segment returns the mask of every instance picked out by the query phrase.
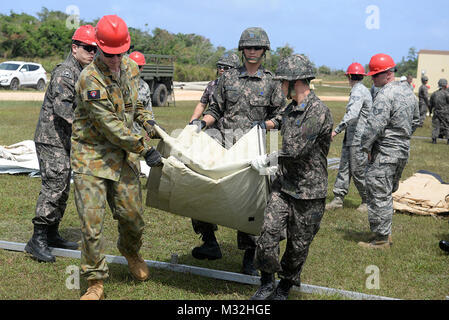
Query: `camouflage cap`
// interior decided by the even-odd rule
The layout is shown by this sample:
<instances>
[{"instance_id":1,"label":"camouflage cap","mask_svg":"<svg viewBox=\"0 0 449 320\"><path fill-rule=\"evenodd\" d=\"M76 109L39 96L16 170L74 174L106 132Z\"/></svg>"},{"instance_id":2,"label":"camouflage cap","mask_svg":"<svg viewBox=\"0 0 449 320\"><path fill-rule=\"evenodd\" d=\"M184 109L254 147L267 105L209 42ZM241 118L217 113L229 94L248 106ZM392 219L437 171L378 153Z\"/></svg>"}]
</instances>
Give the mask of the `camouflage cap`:
<instances>
[{"instance_id":1,"label":"camouflage cap","mask_svg":"<svg viewBox=\"0 0 449 320\"><path fill-rule=\"evenodd\" d=\"M443 78L438 81L438 86L442 88L443 87L447 87L448 81L445 79Z\"/></svg>"},{"instance_id":2,"label":"camouflage cap","mask_svg":"<svg viewBox=\"0 0 449 320\"><path fill-rule=\"evenodd\" d=\"M234 68L238 68L240 65L240 58L234 53L226 53L218 60L217 65L217 66L220 65L228 66Z\"/></svg>"},{"instance_id":3,"label":"camouflage cap","mask_svg":"<svg viewBox=\"0 0 449 320\"><path fill-rule=\"evenodd\" d=\"M302 79L311 79L315 78L315 73L312 64L308 58L303 55L293 55L283 58L279 63L276 72L275 79L279 80L283 80L292 81Z\"/></svg>"},{"instance_id":4,"label":"camouflage cap","mask_svg":"<svg viewBox=\"0 0 449 320\"><path fill-rule=\"evenodd\" d=\"M252 27L244 30L241 36L239 41L238 50L242 50L246 47L254 47L256 46L263 47L268 50L270 50L270 42L267 34L264 29L263 29L259 27Z\"/></svg>"}]
</instances>

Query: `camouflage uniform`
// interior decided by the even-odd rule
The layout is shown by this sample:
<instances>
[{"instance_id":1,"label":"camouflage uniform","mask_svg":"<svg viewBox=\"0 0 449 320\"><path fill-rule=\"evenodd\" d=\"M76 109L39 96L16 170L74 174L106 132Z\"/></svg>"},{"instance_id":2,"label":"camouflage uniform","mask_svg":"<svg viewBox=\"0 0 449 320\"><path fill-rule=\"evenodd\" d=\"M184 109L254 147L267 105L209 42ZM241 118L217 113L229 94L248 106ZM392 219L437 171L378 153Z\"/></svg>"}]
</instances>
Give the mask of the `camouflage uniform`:
<instances>
[{"instance_id":1,"label":"camouflage uniform","mask_svg":"<svg viewBox=\"0 0 449 320\"><path fill-rule=\"evenodd\" d=\"M360 152L360 136L365 124L367 116L371 110L372 104L372 98L370 92L361 82L357 82L351 90L349 102L347 106L346 112L341 122L334 130L338 134L345 130L345 134L342 149L338 173L333 190L334 195L342 199L347 195L351 178L353 178L356 187L362 199L362 203L366 203L365 178L365 169L368 161L366 153ZM358 134L355 133L358 128Z\"/></svg>"},{"instance_id":2,"label":"camouflage uniform","mask_svg":"<svg viewBox=\"0 0 449 320\"><path fill-rule=\"evenodd\" d=\"M82 69L81 65L71 53L65 61L54 69L52 73L50 83L46 92L36 128L34 139L42 180L42 185L37 202L35 216L32 220L34 224L47 225L53 225L60 222L65 212L67 200L69 196L71 172L70 165L70 151L71 145L70 140L76 104L75 99L75 85Z\"/></svg>"},{"instance_id":3,"label":"camouflage uniform","mask_svg":"<svg viewBox=\"0 0 449 320\"><path fill-rule=\"evenodd\" d=\"M426 116L426 112L429 111L429 113L432 113L432 109L430 105L429 99L428 90L427 86L424 84L422 84L419 89L418 95L419 99L420 118L422 124L424 121Z\"/></svg>"},{"instance_id":4,"label":"camouflage uniform","mask_svg":"<svg viewBox=\"0 0 449 320\"><path fill-rule=\"evenodd\" d=\"M81 222L82 240L81 274L89 280L108 278L108 272L104 252L104 242L102 234L106 202L107 201L114 217L119 223L119 237L117 246L122 254L130 254L137 253L141 245L141 238L144 226L138 161L135 161L137 154L143 156L152 148L146 144L142 136L131 132L132 125L135 120L150 133L150 137L154 135L153 128L144 122L152 119L152 115L138 101L138 91L139 71L136 63L123 56L119 76L111 72L98 56L81 74L76 89L78 105L73 126L71 163L74 171L75 193L75 201Z\"/></svg>"},{"instance_id":5,"label":"camouflage uniform","mask_svg":"<svg viewBox=\"0 0 449 320\"><path fill-rule=\"evenodd\" d=\"M366 183L368 214L371 231L380 236L388 236L391 232L393 209L392 193L397 190L400 177L409 157L410 139L416 128L420 123L418 102L407 84L399 82L390 82L379 90L373 103L372 111L367 120L366 126L361 138L361 150L371 154L371 160L368 164L366 174Z\"/></svg>"},{"instance_id":6,"label":"camouflage uniform","mask_svg":"<svg viewBox=\"0 0 449 320\"><path fill-rule=\"evenodd\" d=\"M221 140L226 148L230 148L233 144L251 129L253 121L261 121L272 120L277 130L281 121L280 109L285 105L285 99L279 81L274 81L272 72L261 67L254 75L249 75L245 67L227 70L219 79L214 95L213 101L209 108L205 113L213 116L216 120L217 127L221 134ZM254 248L257 237L239 231L237 236L238 248L244 250ZM216 226L209 224L209 226L202 225L207 229L212 230L216 230Z\"/></svg>"},{"instance_id":7,"label":"camouflage uniform","mask_svg":"<svg viewBox=\"0 0 449 320\"><path fill-rule=\"evenodd\" d=\"M140 77L139 81L138 102L142 104L144 109L148 111L152 116L152 120L155 120L153 111L152 107L151 92L149 85L141 78ZM140 134L141 132L142 127L136 122L134 122L133 127L133 133Z\"/></svg>"},{"instance_id":8,"label":"camouflage uniform","mask_svg":"<svg viewBox=\"0 0 449 320\"><path fill-rule=\"evenodd\" d=\"M433 130L432 131L432 139L436 139L439 137L440 133L448 139L449 139L449 91L444 88L440 88L439 90L434 92L431 96L430 101L430 107L433 112L432 123Z\"/></svg>"},{"instance_id":9,"label":"camouflage uniform","mask_svg":"<svg viewBox=\"0 0 449 320\"><path fill-rule=\"evenodd\" d=\"M271 274L277 272L281 278L289 280L296 285L300 286L300 276L303 265L307 257L310 244L320 227L320 223L325 209L325 201L328 186L327 157L331 141L331 134L333 126L332 116L329 109L324 105L312 91L301 104L292 103L283 111L282 132L283 139L280 157L280 167L275 177L265 215L262 231L257 243L255 266L263 272ZM279 244L282 232L287 227L287 244L285 252L279 264Z\"/></svg>"}]
</instances>

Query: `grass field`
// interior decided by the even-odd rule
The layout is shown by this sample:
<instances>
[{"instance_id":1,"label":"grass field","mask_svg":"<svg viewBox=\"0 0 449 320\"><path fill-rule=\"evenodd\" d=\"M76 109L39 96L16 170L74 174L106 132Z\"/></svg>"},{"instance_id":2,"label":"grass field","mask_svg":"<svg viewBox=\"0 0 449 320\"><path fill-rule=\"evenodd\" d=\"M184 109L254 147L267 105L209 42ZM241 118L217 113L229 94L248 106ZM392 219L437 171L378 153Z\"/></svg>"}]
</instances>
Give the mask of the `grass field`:
<instances>
[{"instance_id":1,"label":"grass field","mask_svg":"<svg viewBox=\"0 0 449 320\"><path fill-rule=\"evenodd\" d=\"M385 251L370 251L357 246L357 242L364 239L369 233L368 217L355 210L361 202L355 188L352 184L343 209L325 213L320 230L311 246L308 259L303 269L302 278L303 283L403 299L444 299L449 293L449 256L438 249L438 241L442 239L449 240L449 227L447 220L404 214L395 214L393 220L393 231L394 247ZM248 299L255 291L256 287L184 274L152 269L150 279L143 283L135 283L129 275L126 266L110 264L110 277L105 284L107 299L201 300L206 299L226 300L231 299ZM214 261L196 261L190 254L193 247L202 243L193 231L189 219L146 207L144 216L146 224L142 252L144 259L169 262L173 252L179 255L179 263L239 273L243 253L236 248L236 231L219 226L217 237L222 249L223 259ZM79 259L58 258L55 264L36 263L25 253L0 250L0 299L79 299L80 290L70 290L65 286L67 277L66 268L73 265L79 266ZM31 236L35 205L40 188L40 180L23 175L0 175L0 240L26 243ZM0 106L0 145L8 145L28 139L32 141L41 103L1 101ZM449 146L440 142L433 146L429 140L413 139L411 145L411 157L401 179L407 178L420 169L426 169L440 174L445 181L449 181ZM177 107L155 108L155 114L159 123L168 131L185 126L196 103L192 102L177 102ZM74 241L80 240L79 223L72 192L60 230L63 236ZM120 255L115 245L117 238L117 225L108 210L104 231L106 242L107 254ZM369 275L366 271L368 266L377 266L380 273L380 289L368 289L366 283ZM336 296L309 295L293 292L289 298L294 300L329 299L341 299ZM329 103L336 125L341 119L345 110L345 103ZM331 147L329 157L339 157L343 135L338 135ZM329 170L328 202L333 198L332 189L337 170ZM430 119L426 119L425 127L417 129L416 136L430 136Z\"/></svg>"}]
</instances>

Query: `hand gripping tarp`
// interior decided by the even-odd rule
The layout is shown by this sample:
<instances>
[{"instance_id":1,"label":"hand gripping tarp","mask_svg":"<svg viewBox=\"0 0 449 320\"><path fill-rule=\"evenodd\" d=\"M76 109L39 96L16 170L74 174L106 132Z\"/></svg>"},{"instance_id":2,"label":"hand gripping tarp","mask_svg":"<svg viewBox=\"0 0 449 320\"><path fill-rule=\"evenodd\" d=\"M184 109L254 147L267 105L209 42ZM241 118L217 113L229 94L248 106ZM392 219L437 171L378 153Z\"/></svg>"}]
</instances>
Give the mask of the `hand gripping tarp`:
<instances>
[{"instance_id":1,"label":"hand gripping tarp","mask_svg":"<svg viewBox=\"0 0 449 320\"><path fill-rule=\"evenodd\" d=\"M204 132L197 132L197 126L187 125L176 138L170 136L158 127L156 129L162 139L157 148L163 157L163 167L152 167L147 182L147 192L146 205L172 213L231 228L251 234L258 235L262 226L264 211L268 197L268 181L267 176L262 175L251 167L251 160L260 155L265 153L264 142L264 136L260 128L255 127L240 139L229 149L225 149L221 144Z\"/></svg>"}]
</instances>

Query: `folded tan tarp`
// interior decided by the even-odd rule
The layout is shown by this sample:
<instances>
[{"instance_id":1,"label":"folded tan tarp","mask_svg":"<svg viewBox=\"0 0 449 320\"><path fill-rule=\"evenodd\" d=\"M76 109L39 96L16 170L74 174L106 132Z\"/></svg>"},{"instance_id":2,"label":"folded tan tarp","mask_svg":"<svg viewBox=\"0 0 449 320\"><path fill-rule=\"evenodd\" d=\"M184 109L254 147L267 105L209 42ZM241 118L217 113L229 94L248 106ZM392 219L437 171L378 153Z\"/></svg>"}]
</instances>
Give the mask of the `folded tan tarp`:
<instances>
[{"instance_id":1,"label":"folded tan tarp","mask_svg":"<svg viewBox=\"0 0 449 320\"><path fill-rule=\"evenodd\" d=\"M424 171L420 171L409 178L402 182L400 182L398 190L393 195L393 206L395 210L423 215L435 215L449 212L449 184L445 184L438 175Z\"/></svg>"},{"instance_id":2,"label":"folded tan tarp","mask_svg":"<svg viewBox=\"0 0 449 320\"><path fill-rule=\"evenodd\" d=\"M266 176L262 175L251 167L251 160L265 152L260 130L257 126L241 138L228 150L204 132L197 132L197 127L189 125L175 138L157 128L162 139L157 148L163 157L163 167L151 168L149 178L147 182L147 192L146 205L172 213L224 226L251 234L259 235L263 220L263 215L268 197L268 180Z\"/></svg>"}]
</instances>

